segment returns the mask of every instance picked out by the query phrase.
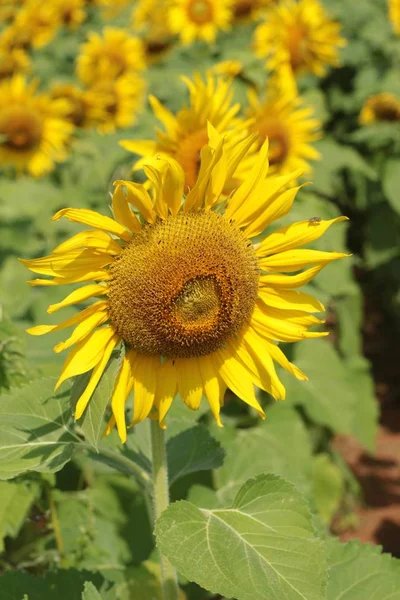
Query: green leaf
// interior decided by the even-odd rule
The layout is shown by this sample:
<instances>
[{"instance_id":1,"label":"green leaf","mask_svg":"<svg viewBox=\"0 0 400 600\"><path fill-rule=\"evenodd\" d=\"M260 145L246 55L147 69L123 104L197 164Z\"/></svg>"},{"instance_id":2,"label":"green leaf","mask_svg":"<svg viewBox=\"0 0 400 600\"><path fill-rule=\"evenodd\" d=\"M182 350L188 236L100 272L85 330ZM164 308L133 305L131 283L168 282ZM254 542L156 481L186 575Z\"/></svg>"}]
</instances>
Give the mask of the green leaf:
<instances>
[{"instance_id":1,"label":"green leaf","mask_svg":"<svg viewBox=\"0 0 400 600\"><path fill-rule=\"evenodd\" d=\"M306 494L310 491L307 471L311 460L311 447L309 437L300 417L295 410L283 404L278 404L268 409L266 421L254 428L236 431L236 437L231 441L227 441L224 445L226 456L223 466L215 472L214 479L217 490L218 505L225 505L232 501L240 486L249 478L267 472L271 472L284 477L301 488Z\"/></svg>"},{"instance_id":2,"label":"green leaf","mask_svg":"<svg viewBox=\"0 0 400 600\"><path fill-rule=\"evenodd\" d=\"M80 427L87 441L98 451L98 446L100 439L105 427L104 416L109 403L114 385L120 366L119 353L115 353L112 357L106 369L89 402L88 406L79 422ZM74 407L78 399L85 389L91 376L91 372L76 377L71 392L71 403Z\"/></svg>"},{"instance_id":3,"label":"green leaf","mask_svg":"<svg viewBox=\"0 0 400 600\"><path fill-rule=\"evenodd\" d=\"M185 501L172 504L157 521L155 531L158 546L180 573L190 580L215 593L241 600L297 600L302 597L311 600L324 600L326 586L324 544L315 536L311 522L311 515L303 497L289 482L268 473L247 481L239 491L232 506L226 509L210 510L200 509Z\"/></svg>"},{"instance_id":4,"label":"green leaf","mask_svg":"<svg viewBox=\"0 0 400 600\"><path fill-rule=\"evenodd\" d=\"M17 536L24 522L30 508L37 495L37 489L33 486L23 483L10 482L0 481L0 552L4 551L4 545L3 541L6 536L15 537Z\"/></svg>"},{"instance_id":5,"label":"green leaf","mask_svg":"<svg viewBox=\"0 0 400 600\"><path fill-rule=\"evenodd\" d=\"M327 594L327 600L394 600L400 596L400 560L393 558L388 554L381 554L381 548L367 544L362 544L357 541L341 544L337 539L333 539L328 542L329 560L330 567Z\"/></svg>"},{"instance_id":6,"label":"green leaf","mask_svg":"<svg viewBox=\"0 0 400 600\"><path fill-rule=\"evenodd\" d=\"M368 451L373 452L375 448L378 429L379 417L379 405L376 397L375 388L375 384L371 372L371 366L368 360L361 356L352 358L352 360L347 362L347 367L349 376L353 391L357 399L355 407L355 414L353 430L353 434Z\"/></svg>"},{"instance_id":7,"label":"green leaf","mask_svg":"<svg viewBox=\"0 0 400 600\"><path fill-rule=\"evenodd\" d=\"M339 508L341 502L344 489L344 482L342 472L338 466L334 464L328 454L319 454L313 458L312 468L313 488L313 497L319 516L323 522L329 525L332 519Z\"/></svg>"},{"instance_id":8,"label":"green leaf","mask_svg":"<svg viewBox=\"0 0 400 600\"><path fill-rule=\"evenodd\" d=\"M396 157L394 158L388 158L385 165L383 177L383 190L392 208L400 215L400 193L399 184L400 162L400 157Z\"/></svg>"},{"instance_id":9,"label":"green leaf","mask_svg":"<svg viewBox=\"0 0 400 600\"><path fill-rule=\"evenodd\" d=\"M51 379L38 379L1 397L0 408L0 479L8 479L29 471L52 472L60 470L71 458L75 444L80 442L72 430L72 417L68 392L53 392L55 380Z\"/></svg>"},{"instance_id":10,"label":"green leaf","mask_svg":"<svg viewBox=\"0 0 400 600\"><path fill-rule=\"evenodd\" d=\"M185 430L168 440L167 446L168 468L170 484L187 474L204 470L210 470L221 466L225 454L219 443L212 437L204 426L199 425Z\"/></svg>"},{"instance_id":11,"label":"green leaf","mask_svg":"<svg viewBox=\"0 0 400 600\"><path fill-rule=\"evenodd\" d=\"M84 589L82 593L82 600L102 600L101 596L95 587L92 582L85 582L84 587Z\"/></svg>"}]
</instances>

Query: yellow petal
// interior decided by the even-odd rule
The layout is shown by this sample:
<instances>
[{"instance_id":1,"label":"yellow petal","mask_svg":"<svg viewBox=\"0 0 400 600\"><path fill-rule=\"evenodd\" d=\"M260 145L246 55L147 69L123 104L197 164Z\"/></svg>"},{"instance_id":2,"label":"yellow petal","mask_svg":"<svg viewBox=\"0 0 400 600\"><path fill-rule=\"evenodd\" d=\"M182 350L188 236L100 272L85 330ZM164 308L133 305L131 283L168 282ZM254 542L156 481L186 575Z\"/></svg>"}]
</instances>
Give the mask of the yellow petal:
<instances>
[{"instance_id":1,"label":"yellow petal","mask_svg":"<svg viewBox=\"0 0 400 600\"><path fill-rule=\"evenodd\" d=\"M260 377L262 385L260 387L271 394L276 400L285 399L286 391L276 372L273 361L267 350L263 340L256 333L251 327L248 327L243 338L243 345L249 355L254 362L257 370L256 372ZM243 361L248 360L244 352L238 354ZM251 363L248 367L251 368Z\"/></svg>"},{"instance_id":2,"label":"yellow petal","mask_svg":"<svg viewBox=\"0 0 400 600\"><path fill-rule=\"evenodd\" d=\"M198 410L203 394L203 388L202 379L200 371L199 362L197 358L191 358L189 359L176 359L175 362L178 380L178 390L183 400L187 406L193 410Z\"/></svg>"},{"instance_id":3,"label":"yellow petal","mask_svg":"<svg viewBox=\"0 0 400 600\"><path fill-rule=\"evenodd\" d=\"M325 306L312 296L302 292L286 290L277 290L265 288L259 288L258 296L266 305L283 310L297 310L309 313L317 312L321 312L325 310Z\"/></svg>"},{"instance_id":4,"label":"yellow petal","mask_svg":"<svg viewBox=\"0 0 400 600\"><path fill-rule=\"evenodd\" d=\"M159 357L143 355L137 354L133 361L132 368L134 379L134 388L133 417L132 426L144 420L149 415L154 403L156 388L156 381L155 372L159 362Z\"/></svg>"},{"instance_id":5,"label":"yellow petal","mask_svg":"<svg viewBox=\"0 0 400 600\"><path fill-rule=\"evenodd\" d=\"M186 197L184 205L184 212L188 212L202 208L204 204L204 199L211 181L214 167L222 158L224 145L224 139L222 139L218 147L214 150L209 146L204 146L200 152L200 168L197 180L194 186L189 192Z\"/></svg>"},{"instance_id":6,"label":"yellow petal","mask_svg":"<svg viewBox=\"0 0 400 600\"><path fill-rule=\"evenodd\" d=\"M219 360L219 372L226 385L241 399L256 410L261 417L265 419L265 414L261 406L257 400L254 393L254 387L252 377L247 368L233 355L227 349L221 349L216 353Z\"/></svg>"},{"instance_id":7,"label":"yellow petal","mask_svg":"<svg viewBox=\"0 0 400 600\"><path fill-rule=\"evenodd\" d=\"M290 276L286 275L273 273L269 274L261 275L259 281L260 288L264 286L268 287L288 289L300 287L309 283L323 268L323 266L318 265L298 274Z\"/></svg>"},{"instance_id":8,"label":"yellow petal","mask_svg":"<svg viewBox=\"0 0 400 600\"><path fill-rule=\"evenodd\" d=\"M73 236L61 244L53 250L53 254L62 254L80 248L92 248L107 252L112 255L119 254L122 249L120 245L108 235L108 233L101 231L94 231L90 230L81 232Z\"/></svg>"},{"instance_id":9,"label":"yellow petal","mask_svg":"<svg viewBox=\"0 0 400 600\"><path fill-rule=\"evenodd\" d=\"M56 325L42 325L31 327L26 330L30 335L38 336L53 332L59 331L67 327L75 325L83 321L92 315L99 312L103 312L107 310L108 303L105 301L98 301L61 323Z\"/></svg>"},{"instance_id":10,"label":"yellow petal","mask_svg":"<svg viewBox=\"0 0 400 600\"><path fill-rule=\"evenodd\" d=\"M289 311L285 312L270 308L268 311L262 311L257 304L251 318L251 322L252 326L258 334L271 340L275 340L283 342L290 342L299 341L310 338L323 337L329 334L326 332L308 332L307 328L311 326L314 322L309 316L307 320L298 318L296 322L286 316Z\"/></svg>"},{"instance_id":11,"label":"yellow petal","mask_svg":"<svg viewBox=\"0 0 400 600\"><path fill-rule=\"evenodd\" d=\"M126 228L133 232L138 232L141 230L141 226L136 216L132 211L129 206L129 204L123 190L123 185L117 184L114 191L112 199L112 208L115 219L121 223Z\"/></svg>"},{"instance_id":12,"label":"yellow petal","mask_svg":"<svg viewBox=\"0 0 400 600\"><path fill-rule=\"evenodd\" d=\"M292 374L298 379L303 381L307 381L308 379L307 375L302 372L298 367L289 361L278 345L274 343L269 341L264 338L263 341L268 352L274 361L276 362L286 370Z\"/></svg>"},{"instance_id":13,"label":"yellow petal","mask_svg":"<svg viewBox=\"0 0 400 600\"><path fill-rule=\"evenodd\" d=\"M161 121L169 134L175 132L178 126L177 120L173 113L163 106L155 96L151 95L149 97L149 102L155 115L159 121Z\"/></svg>"},{"instance_id":14,"label":"yellow petal","mask_svg":"<svg viewBox=\"0 0 400 600\"><path fill-rule=\"evenodd\" d=\"M177 392L177 373L173 360L167 360L161 365L160 365L157 371L157 380L155 404L158 410L158 415L160 426L165 429L165 417L172 404Z\"/></svg>"},{"instance_id":15,"label":"yellow petal","mask_svg":"<svg viewBox=\"0 0 400 600\"><path fill-rule=\"evenodd\" d=\"M31 271L42 275L46 275L58 277L73 277L87 274L98 270L114 261L114 256L90 249L82 249L80 250L72 250L66 253L51 255L31 260L27 260L19 259L21 263Z\"/></svg>"},{"instance_id":16,"label":"yellow petal","mask_svg":"<svg viewBox=\"0 0 400 600\"><path fill-rule=\"evenodd\" d=\"M120 370L117 376L111 398L111 406L117 427L118 433L122 443L125 443L127 435L126 433L125 404L128 397L132 390L134 383L132 368L136 354L134 350L130 350L125 353Z\"/></svg>"},{"instance_id":17,"label":"yellow petal","mask_svg":"<svg viewBox=\"0 0 400 600\"><path fill-rule=\"evenodd\" d=\"M140 156L145 156L154 154L157 150L157 142L150 140L121 140L119 143L123 148Z\"/></svg>"},{"instance_id":18,"label":"yellow petal","mask_svg":"<svg viewBox=\"0 0 400 600\"><path fill-rule=\"evenodd\" d=\"M65 299L58 303L49 306L47 310L48 313L51 314L64 307L73 305L84 301L92 297L101 295L108 294L108 288L103 285L99 284L91 284L77 289L70 293Z\"/></svg>"},{"instance_id":19,"label":"yellow petal","mask_svg":"<svg viewBox=\"0 0 400 600\"><path fill-rule=\"evenodd\" d=\"M180 164L171 157L168 161L168 167L166 170L163 181L163 195L164 201L173 216L177 214L181 206L183 195L185 179L185 174Z\"/></svg>"},{"instance_id":20,"label":"yellow petal","mask_svg":"<svg viewBox=\"0 0 400 600\"><path fill-rule=\"evenodd\" d=\"M81 223L103 231L106 231L115 235L126 241L131 240L131 234L121 225L109 217L88 209L78 209L66 208L58 211L52 218L53 221L57 221L64 217L73 222Z\"/></svg>"},{"instance_id":21,"label":"yellow petal","mask_svg":"<svg viewBox=\"0 0 400 600\"><path fill-rule=\"evenodd\" d=\"M79 273L71 276L65 277L58 277L52 280L35 279L26 282L33 287L36 286L49 286L64 285L74 283L80 283L85 282L90 280L97 281L106 281L110 279L111 275L109 271L100 270L96 271L89 271L85 273Z\"/></svg>"},{"instance_id":22,"label":"yellow petal","mask_svg":"<svg viewBox=\"0 0 400 600\"><path fill-rule=\"evenodd\" d=\"M87 386L77 402L75 410L75 418L79 419L85 410L94 392L97 385L98 384L110 358L113 350L120 340L118 336L114 335L107 343L103 350L103 354L99 362L95 366L91 375Z\"/></svg>"},{"instance_id":23,"label":"yellow petal","mask_svg":"<svg viewBox=\"0 0 400 600\"><path fill-rule=\"evenodd\" d=\"M259 261L260 268L266 270L275 270L285 272L290 272L299 270L307 267L313 264L324 265L332 261L350 256L347 254L335 252L329 252L307 249L297 249L295 250L289 250L264 258Z\"/></svg>"},{"instance_id":24,"label":"yellow petal","mask_svg":"<svg viewBox=\"0 0 400 600\"><path fill-rule=\"evenodd\" d=\"M213 415L219 427L223 427L220 417L220 408L223 403L223 398L226 388L226 386L221 379L212 357L207 355L198 358L204 391L210 406Z\"/></svg>"},{"instance_id":25,"label":"yellow petal","mask_svg":"<svg viewBox=\"0 0 400 600\"><path fill-rule=\"evenodd\" d=\"M89 316L75 328L73 332L69 338L63 342L58 343L54 348L55 353L59 353L69 348L73 345L80 342L88 336L91 332L94 329L105 323L108 319L108 313L105 311L101 312L99 311Z\"/></svg>"},{"instance_id":26,"label":"yellow petal","mask_svg":"<svg viewBox=\"0 0 400 600\"><path fill-rule=\"evenodd\" d=\"M62 368L61 374L54 389L57 390L63 381L69 378L86 372L93 368L101 359L104 353L105 348L115 334L112 326L106 326L100 329L97 329L74 348L69 353Z\"/></svg>"},{"instance_id":27,"label":"yellow petal","mask_svg":"<svg viewBox=\"0 0 400 600\"><path fill-rule=\"evenodd\" d=\"M322 220L315 223L309 220L294 223L286 227L279 229L264 239L256 250L257 256L261 257L299 247L307 244L321 237L332 224L348 220L346 216L342 216L337 218L329 220Z\"/></svg>"},{"instance_id":28,"label":"yellow petal","mask_svg":"<svg viewBox=\"0 0 400 600\"><path fill-rule=\"evenodd\" d=\"M267 206L265 208L258 217L253 219L247 226L244 231L246 236L250 237L254 237L263 232L270 223L286 215L292 207L293 203L298 191L303 186L299 186L287 190L282 193Z\"/></svg>"},{"instance_id":29,"label":"yellow petal","mask_svg":"<svg viewBox=\"0 0 400 600\"><path fill-rule=\"evenodd\" d=\"M156 218L156 214L153 207L153 203L147 191L143 185L128 181L119 180L113 183L126 187L127 201L135 207L142 215L145 220L150 223L154 223Z\"/></svg>"}]
</instances>

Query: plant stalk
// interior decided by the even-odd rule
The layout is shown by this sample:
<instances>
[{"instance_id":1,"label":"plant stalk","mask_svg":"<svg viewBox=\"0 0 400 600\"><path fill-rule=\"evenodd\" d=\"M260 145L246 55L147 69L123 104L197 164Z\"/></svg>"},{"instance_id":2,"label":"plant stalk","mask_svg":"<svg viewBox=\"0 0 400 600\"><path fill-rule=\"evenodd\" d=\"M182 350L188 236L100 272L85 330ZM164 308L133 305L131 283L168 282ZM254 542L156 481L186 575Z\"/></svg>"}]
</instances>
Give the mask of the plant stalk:
<instances>
[{"instance_id":1,"label":"plant stalk","mask_svg":"<svg viewBox=\"0 0 400 600\"><path fill-rule=\"evenodd\" d=\"M154 514L154 522L158 519L162 513L169 505L169 496L168 473L166 447L164 430L160 427L158 422L150 419L153 474L153 492ZM160 558L163 598L163 600L178 600L179 596L179 590L176 571L167 558L160 552Z\"/></svg>"}]
</instances>

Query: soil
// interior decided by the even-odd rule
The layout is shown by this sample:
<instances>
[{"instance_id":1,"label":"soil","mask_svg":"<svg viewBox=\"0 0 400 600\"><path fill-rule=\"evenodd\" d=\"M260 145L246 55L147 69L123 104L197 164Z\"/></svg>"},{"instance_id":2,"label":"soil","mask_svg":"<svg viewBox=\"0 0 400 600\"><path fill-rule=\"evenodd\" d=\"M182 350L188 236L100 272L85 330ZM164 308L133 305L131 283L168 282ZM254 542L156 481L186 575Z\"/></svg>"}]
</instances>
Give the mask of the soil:
<instances>
[{"instance_id":1,"label":"soil","mask_svg":"<svg viewBox=\"0 0 400 600\"><path fill-rule=\"evenodd\" d=\"M371 286L364 284L365 300L365 316L363 333L364 345L364 355L370 360L375 383L376 396L381 408L381 416L375 451L373 455L366 453L354 439L349 436L337 436L334 442L334 447L343 457L359 482L362 492L362 502L356 508L356 517L354 525L343 531L335 525L335 531L343 541L357 538L364 542L370 542L382 545L384 550L396 557L400 558L400 379L399 356L396 340L400 340L399 332L394 331L393 320L382 309L378 295Z\"/></svg>"}]
</instances>

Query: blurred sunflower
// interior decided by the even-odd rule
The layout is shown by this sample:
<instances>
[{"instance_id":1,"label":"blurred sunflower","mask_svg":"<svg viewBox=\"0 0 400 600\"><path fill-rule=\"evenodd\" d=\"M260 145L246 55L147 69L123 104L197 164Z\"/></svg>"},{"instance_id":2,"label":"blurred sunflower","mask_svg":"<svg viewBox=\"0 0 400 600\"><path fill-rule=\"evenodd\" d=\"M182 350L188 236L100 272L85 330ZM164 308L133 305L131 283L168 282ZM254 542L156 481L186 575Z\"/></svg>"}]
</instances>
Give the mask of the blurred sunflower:
<instances>
[{"instance_id":1,"label":"blurred sunflower","mask_svg":"<svg viewBox=\"0 0 400 600\"><path fill-rule=\"evenodd\" d=\"M212 72L216 75L221 75L227 78L233 78L237 76L242 73L243 69L243 65L241 61L231 59L233 60L226 60L215 64L212 68Z\"/></svg>"},{"instance_id":2,"label":"blurred sunflower","mask_svg":"<svg viewBox=\"0 0 400 600\"><path fill-rule=\"evenodd\" d=\"M77 62L77 73L80 80L85 84L89 86L97 85L106 81L111 81L124 75L136 72L145 68L145 56L143 43L138 37L130 35L126 30L112 27L105 27L102 36L95 32L90 32L88 41L81 46L81 53L78 57Z\"/></svg>"},{"instance_id":3,"label":"blurred sunflower","mask_svg":"<svg viewBox=\"0 0 400 600\"><path fill-rule=\"evenodd\" d=\"M393 94L384 92L371 97L366 101L361 111L359 119L361 124L368 124L378 122L389 122L400 121L400 100Z\"/></svg>"},{"instance_id":4,"label":"blurred sunflower","mask_svg":"<svg viewBox=\"0 0 400 600\"><path fill-rule=\"evenodd\" d=\"M150 103L155 114L165 127L165 132L157 130L157 140L124 140L119 143L127 150L143 157L159 154L173 157L181 166L185 174L185 185L191 189L194 185L197 178L200 165L200 151L208 141L207 123L209 122L218 132L227 134L227 146L234 144L243 137L247 125L245 121L237 117L240 107L238 103L232 104L233 93L230 82L222 78L215 78L209 73L204 80L196 73L193 81L185 77L181 77L189 89L190 102L175 115L160 103L154 96L150 96ZM143 161L138 161L135 166L136 170L142 168Z\"/></svg>"},{"instance_id":5,"label":"blurred sunflower","mask_svg":"<svg viewBox=\"0 0 400 600\"><path fill-rule=\"evenodd\" d=\"M271 174L286 174L296 169L300 169L305 172L311 171L309 161L320 159L320 154L311 144L321 137L321 122L315 118L313 108L304 106L302 99L297 95L293 96L290 92L285 93L271 84L267 89L266 97L262 100L254 90L249 90L249 108L246 115L255 122L249 128L259 134L259 146L268 138L269 142L269 151L268 156Z\"/></svg>"},{"instance_id":6,"label":"blurred sunflower","mask_svg":"<svg viewBox=\"0 0 400 600\"><path fill-rule=\"evenodd\" d=\"M26 83L25 79L19 75L15 75L12 79L3 81L0 85L0 167L12 167L20 173L25 171L34 176L41 176L54 169L54 163L66 159L66 146L74 127L63 117L68 106L62 101L51 100L46 94L35 94L37 82Z\"/></svg>"},{"instance_id":7,"label":"blurred sunflower","mask_svg":"<svg viewBox=\"0 0 400 600\"><path fill-rule=\"evenodd\" d=\"M143 106L146 87L145 81L137 74L131 73L112 81L103 81L91 89L103 111L104 115L97 124L98 130L103 133L109 133L114 131L118 128L126 128L132 126L136 121L137 115Z\"/></svg>"},{"instance_id":8,"label":"blurred sunflower","mask_svg":"<svg viewBox=\"0 0 400 600\"><path fill-rule=\"evenodd\" d=\"M10 77L17 73L28 73L31 69L31 62L30 58L26 52L20 48L11 48L3 47L0 40L0 80Z\"/></svg>"},{"instance_id":9,"label":"blurred sunflower","mask_svg":"<svg viewBox=\"0 0 400 600\"><path fill-rule=\"evenodd\" d=\"M108 430L116 423L121 440L126 441L125 403L132 390L134 394L132 426L150 416L158 419L161 426L177 392L189 408L197 410L204 394L219 426L221 407L227 387L264 417L264 412L254 393L254 383L277 399L285 398L285 389L275 370L274 361L302 381L308 377L287 360L275 341L289 342L325 336L327 332L310 332L308 328L323 321L312 315L325 309L313 296L293 290L308 282L328 263L346 255L300 248L319 238L332 224L347 219L342 217L313 224L303 221L278 230L254 245L252 241L274 221L289 212L299 187L289 187L299 174L266 179L268 168L268 143L264 144L251 174L227 200L221 202L221 191L254 141L254 134L228 152L223 151L224 140L211 128L211 136L218 139L216 150L207 145L201 152L201 170L196 184L183 200L184 174L176 160L149 159L146 172L152 184L150 196L144 186L127 181L117 181L112 201L114 219L86 209L62 209L53 216L54 221L64 218L94 228L77 234L56 248L50 256L21 262L30 270L54 279L34 279L30 285L57 285L94 281L69 294L63 301L49 307L49 313L91 298L100 299L61 324L31 327L28 332L36 336L77 325L69 338L55 346L56 353L70 348L55 389L67 379L92 370L87 386L76 403L76 419L83 414L115 348L122 342L125 351L111 397L112 418Z\"/></svg>"},{"instance_id":10,"label":"blurred sunflower","mask_svg":"<svg viewBox=\"0 0 400 600\"><path fill-rule=\"evenodd\" d=\"M278 69L282 64L289 63L295 74L311 72L318 76L323 76L326 71L326 65L337 66L339 62L338 50L346 44L345 40L340 35L340 24L330 19L319 0L283 0L278 4L271 8L267 14L263 23L258 26L255 32L254 45L256 55L261 58L267 58L267 66L272 70Z\"/></svg>"},{"instance_id":11,"label":"blurred sunflower","mask_svg":"<svg viewBox=\"0 0 400 600\"><path fill-rule=\"evenodd\" d=\"M25 0L3 0L0 4L0 23L6 23L14 18L16 13L22 6Z\"/></svg>"},{"instance_id":12,"label":"blurred sunflower","mask_svg":"<svg viewBox=\"0 0 400 600\"><path fill-rule=\"evenodd\" d=\"M21 45L17 39L25 39L30 46L37 48L47 45L53 38L61 26L60 16L54 3L41 0L25 0L23 6L16 14L12 27L12 35L15 37L17 45Z\"/></svg>"},{"instance_id":13,"label":"blurred sunflower","mask_svg":"<svg viewBox=\"0 0 400 600\"><path fill-rule=\"evenodd\" d=\"M95 126L105 121L107 116L103 100L99 96L96 91L90 90L83 90L75 85L69 83L53 84L50 90L50 97L54 100L64 100L69 108L65 112L65 118L72 122L74 126L81 128L87 128Z\"/></svg>"},{"instance_id":14,"label":"blurred sunflower","mask_svg":"<svg viewBox=\"0 0 400 600\"><path fill-rule=\"evenodd\" d=\"M86 4L85 0L52 0L55 9L58 13L61 23L65 26L71 29L75 29L86 20L86 12L85 8Z\"/></svg>"},{"instance_id":15,"label":"blurred sunflower","mask_svg":"<svg viewBox=\"0 0 400 600\"><path fill-rule=\"evenodd\" d=\"M132 3L132 0L96 0L95 4L103 9L103 18L107 19L111 19L115 17L126 7Z\"/></svg>"},{"instance_id":16,"label":"blurred sunflower","mask_svg":"<svg viewBox=\"0 0 400 600\"><path fill-rule=\"evenodd\" d=\"M400 0L388 0L389 12L389 17L393 27L394 31L399 35L400 35Z\"/></svg>"},{"instance_id":17,"label":"blurred sunflower","mask_svg":"<svg viewBox=\"0 0 400 600\"><path fill-rule=\"evenodd\" d=\"M219 30L225 30L229 29L233 17L232 6L232 0L171 0L171 5L169 9L169 25L172 32L179 35L183 44L190 44L197 40L202 40L208 43L214 42Z\"/></svg>"},{"instance_id":18,"label":"blurred sunflower","mask_svg":"<svg viewBox=\"0 0 400 600\"><path fill-rule=\"evenodd\" d=\"M147 62L151 64L163 57L168 51L172 45L173 41L173 36L168 23L168 2L165 0L160 2L160 0L139 0L135 6L132 13L132 28L141 32L141 37L145 47Z\"/></svg>"},{"instance_id":19,"label":"blurred sunflower","mask_svg":"<svg viewBox=\"0 0 400 600\"><path fill-rule=\"evenodd\" d=\"M233 0L233 14L235 19L239 21L255 21L261 18L265 13L266 9L270 8L274 3L276 4L277 0Z\"/></svg>"}]
</instances>

